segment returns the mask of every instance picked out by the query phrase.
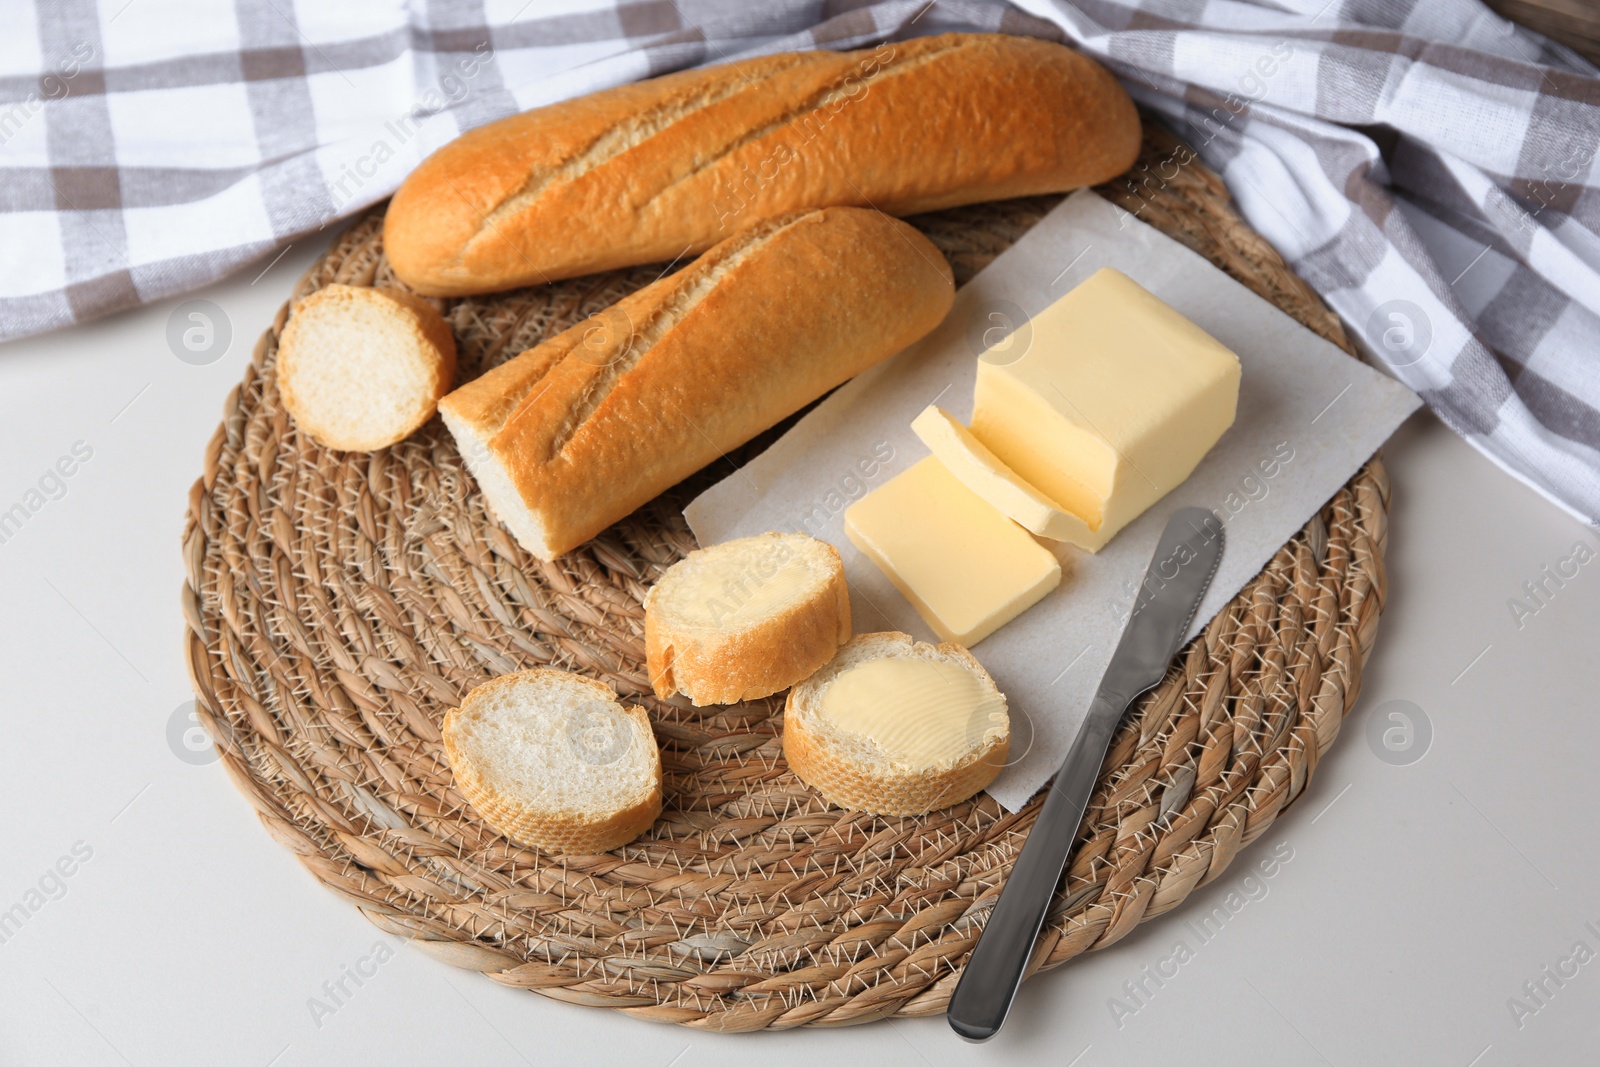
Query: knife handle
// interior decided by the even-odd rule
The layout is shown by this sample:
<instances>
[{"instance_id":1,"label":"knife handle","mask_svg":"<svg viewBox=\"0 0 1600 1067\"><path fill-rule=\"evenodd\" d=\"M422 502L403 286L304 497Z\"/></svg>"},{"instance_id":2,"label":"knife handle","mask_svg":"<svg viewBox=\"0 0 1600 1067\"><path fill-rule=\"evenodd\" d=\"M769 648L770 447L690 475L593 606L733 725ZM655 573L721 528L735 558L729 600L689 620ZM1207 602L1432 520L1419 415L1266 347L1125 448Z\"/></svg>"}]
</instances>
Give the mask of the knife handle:
<instances>
[{"instance_id":1,"label":"knife handle","mask_svg":"<svg viewBox=\"0 0 1600 1067\"><path fill-rule=\"evenodd\" d=\"M1097 697L1074 743L1056 775L1041 810L970 957L947 1009L948 1022L958 1035L972 1042L986 1041L1000 1029L1007 1016L1057 888L1108 747L1127 700L1117 709L1102 706L1103 698Z\"/></svg>"}]
</instances>

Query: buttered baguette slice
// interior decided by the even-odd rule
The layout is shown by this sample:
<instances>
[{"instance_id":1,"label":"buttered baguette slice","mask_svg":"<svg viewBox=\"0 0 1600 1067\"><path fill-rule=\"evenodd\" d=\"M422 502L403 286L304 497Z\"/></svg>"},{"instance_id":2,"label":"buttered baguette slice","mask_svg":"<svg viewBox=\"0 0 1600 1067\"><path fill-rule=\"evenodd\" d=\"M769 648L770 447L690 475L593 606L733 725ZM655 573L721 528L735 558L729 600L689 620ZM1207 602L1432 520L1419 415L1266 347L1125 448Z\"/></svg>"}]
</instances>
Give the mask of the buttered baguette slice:
<instances>
[{"instance_id":1,"label":"buttered baguette slice","mask_svg":"<svg viewBox=\"0 0 1600 1067\"><path fill-rule=\"evenodd\" d=\"M492 679L471 690L458 707L447 713L442 731L445 754L459 789L484 821L515 842L557 853L595 854L611 850L636 838L653 824L662 807L660 752L643 709L620 704L609 686L565 671L537 668Z\"/></svg>"},{"instance_id":2,"label":"buttered baguette slice","mask_svg":"<svg viewBox=\"0 0 1600 1067\"><path fill-rule=\"evenodd\" d=\"M918 643L904 633L860 634L842 647L832 661L790 691L785 709L783 752L793 772L832 804L849 809L896 816L924 814L971 797L991 783L1005 764L1009 746L1009 719L1006 700L979 662L960 645Z\"/></svg>"},{"instance_id":3,"label":"buttered baguette slice","mask_svg":"<svg viewBox=\"0 0 1600 1067\"><path fill-rule=\"evenodd\" d=\"M831 208L765 221L721 243L686 268L665 277L449 394L440 403L441 414L492 510L527 550L547 561L579 545L662 492L856 374L911 344L937 326L953 302L952 272L936 247L915 228L872 210Z\"/></svg>"},{"instance_id":4,"label":"buttered baguette slice","mask_svg":"<svg viewBox=\"0 0 1600 1067\"><path fill-rule=\"evenodd\" d=\"M384 248L399 278L430 296L482 293L641 263L662 262L709 247L759 218L830 205L875 206L897 216L982 201L1067 190L1106 181L1132 166L1140 146L1140 120L1130 98L1104 66L1058 43L997 34L951 34L886 43L870 51L785 53L672 74L520 113L470 131L429 157L400 186L386 214Z\"/></svg>"},{"instance_id":5,"label":"buttered baguette slice","mask_svg":"<svg viewBox=\"0 0 1600 1067\"><path fill-rule=\"evenodd\" d=\"M280 339L276 368L278 393L298 428L327 448L367 452L398 443L432 417L440 398L450 389L457 362L453 335L436 309L425 301L400 290L330 284L297 303Z\"/></svg>"},{"instance_id":6,"label":"buttered baguette slice","mask_svg":"<svg viewBox=\"0 0 1600 1067\"><path fill-rule=\"evenodd\" d=\"M802 534L769 533L743 538L695 551L668 569L645 597L645 634L648 674L657 696L664 699L681 692L696 705L725 704L767 696L796 684L827 662L851 634L850 604L842 561L835 547Z\"/></svg>"}]
</instances>

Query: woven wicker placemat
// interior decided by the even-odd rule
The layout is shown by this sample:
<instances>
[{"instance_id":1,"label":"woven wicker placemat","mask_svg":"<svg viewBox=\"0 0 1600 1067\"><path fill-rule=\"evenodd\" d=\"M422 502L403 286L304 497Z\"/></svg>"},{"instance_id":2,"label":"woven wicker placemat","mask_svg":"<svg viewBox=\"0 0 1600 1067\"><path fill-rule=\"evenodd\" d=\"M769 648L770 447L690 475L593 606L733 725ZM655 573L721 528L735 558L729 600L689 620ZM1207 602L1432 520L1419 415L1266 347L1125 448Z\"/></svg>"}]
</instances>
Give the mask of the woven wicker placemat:
<instances>
[{"instance_id":1,"label":"woven wicker placemat","mask_svg":"<svg viewBox=\"0 0 1600 1067\"><path fill-rule=\"evenodd\" d=\"M438 419L398 446L368 455L325 451L297 432L278 399L272 365L287 305L263 337L205 455L186 530L185 643L200 715L227 771L273 837L377 926L452 964L571 1003L615 1008L646 1018L726 1031L841 1024L941 1012L1039 805L1008 816L987 795L922 818L880 818L831 808L788 772L780 751L781 699L697 711L654 700L644 675L641 596L666 567L695 547L679 511L691 495L732 468L718 463L555 564L532 559L491 519ZM1377 459L1367 464L1188 647L1115 738L1033 966L1046 969L1110 944L1215 877L1301 793L1355 698L1383 601L1386 479ZM554 858L516 846L480 823L454 787L439 744L441 715L473 686L494 675L546 663L599 677L648 709L663 750L666 808L649 834L610 855ZM1151 122L1141 165L1101 192L1196 250L1321 335L1350 349L1333 314L1231 210L1223 184L1196 162L1173 166L1175 140ZM465 380L655 278L654 266L442 305L459 341ZM1053 197L977 206L916 218L965 281L1057 203ZM327 283L390 284L377 211L359 220L298 285L297 298Z\"/></svg>"}]
</instances>

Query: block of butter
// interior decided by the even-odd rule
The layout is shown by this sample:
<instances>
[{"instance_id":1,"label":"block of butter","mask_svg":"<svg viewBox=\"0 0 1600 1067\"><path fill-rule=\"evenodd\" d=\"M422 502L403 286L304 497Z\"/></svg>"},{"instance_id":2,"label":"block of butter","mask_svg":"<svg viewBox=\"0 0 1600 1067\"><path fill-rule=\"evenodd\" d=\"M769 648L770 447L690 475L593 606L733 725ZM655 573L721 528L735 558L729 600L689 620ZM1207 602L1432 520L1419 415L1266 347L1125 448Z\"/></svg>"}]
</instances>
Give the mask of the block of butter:
<instances>
[{"instance_id":1,"label":"block of butter","mask_svg":"<svg viewBox=\"0 0 1600 1067\"><path fill-rule=\"evenodd\" d=\"M1123 527L1185 479L1235 418L1241 368L1236 354L1119 271L1104 267L1031 320L1032 342L1018 359L984 357L977 366L972 434L1005 469L1082 522L1057 526L1067 541L1092 552L1102 547ZM974 478L967 483L983 493L983 482Z\"/></svg>"},{"instance_id":2,"label":"block of butter","mask_svg":"<svg viewBox=\"0 0 1600 1067\"><path fill-rule=\"evenodd\" d=\"M847 508L843 523L848 539L882 571L942 639L970 647L1027 609L1060 584L1061 570L1056 557L1025 531L960 482L937 458L930 455Z\"/></svg>"}]
</instances>

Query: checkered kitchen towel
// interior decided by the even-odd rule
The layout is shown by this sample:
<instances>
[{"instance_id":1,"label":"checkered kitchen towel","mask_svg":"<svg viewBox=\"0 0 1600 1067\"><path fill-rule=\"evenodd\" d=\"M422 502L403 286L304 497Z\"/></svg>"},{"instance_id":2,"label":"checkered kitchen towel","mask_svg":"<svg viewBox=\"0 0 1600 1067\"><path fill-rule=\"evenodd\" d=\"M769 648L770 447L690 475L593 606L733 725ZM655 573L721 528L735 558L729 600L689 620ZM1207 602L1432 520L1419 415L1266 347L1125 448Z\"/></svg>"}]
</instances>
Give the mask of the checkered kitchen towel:
<instances>
[{"instance_id":1,"label":"checkered kitchen towel","mask_svg":"<svg viewBox=\"0 0 1600 1067\"><path fill-rule=\"evenodd\" d=\"M520 110L675 69L779 50L862 47L887 37L963 30L1002 31L1068 40L1112 66L1139 101L1166 116L1224 178L1245 215L1327 299L1372 354L1481 451L1583 520L1600 521L1600 77L1581 57L1501 20L1475 0L954 0L654 0L625 4L588 0L232 0L17 0L0 35L0 338L35 333L202 286L389 194L412 165L463 130ZM1158 184L1182 156L1130 178Z\"/></svg>"}]
</instances>

